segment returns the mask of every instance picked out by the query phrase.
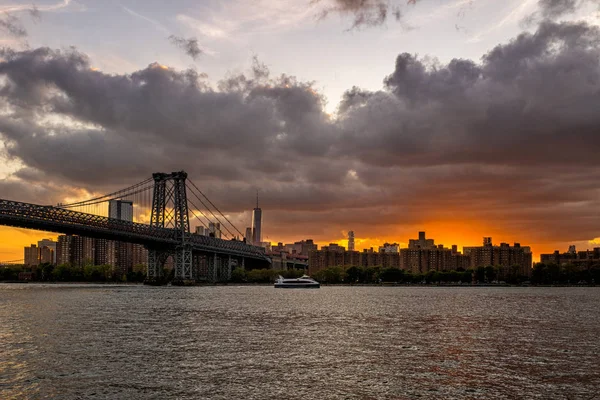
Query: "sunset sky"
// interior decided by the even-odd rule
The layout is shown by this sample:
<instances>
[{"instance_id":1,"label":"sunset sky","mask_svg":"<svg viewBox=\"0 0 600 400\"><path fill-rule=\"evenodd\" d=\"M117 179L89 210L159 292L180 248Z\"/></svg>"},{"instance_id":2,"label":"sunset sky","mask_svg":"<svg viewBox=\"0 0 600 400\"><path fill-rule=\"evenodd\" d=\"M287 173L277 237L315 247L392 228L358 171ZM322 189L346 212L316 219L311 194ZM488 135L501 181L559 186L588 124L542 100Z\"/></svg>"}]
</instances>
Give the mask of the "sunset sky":
<instances>
[{"instance_id":1,"label":"sunset sky","mask_svg":"<svg viewBox=\"0 0 600 400\"><path fill-rule=\"evenodd\" d=\"M600 243L600 14L598 0L317 0L91 1L84 0L0 1L0 198L48 204L110 192L150 177L152 172L184 170L242 231L249 225L257 189L264 217L263 240L288 242L310 238L322 244L341 241L350 229L355 232L359 249L393 241L405 244L423 230L440 244L479 245L483 236L492 236L496 245L502 241L531 246L537 261L540 252L565 251L570 243L582 250ZM23 258L23 246L54 234L0 227L0 261Z\"/></svg>"}]
</instances>

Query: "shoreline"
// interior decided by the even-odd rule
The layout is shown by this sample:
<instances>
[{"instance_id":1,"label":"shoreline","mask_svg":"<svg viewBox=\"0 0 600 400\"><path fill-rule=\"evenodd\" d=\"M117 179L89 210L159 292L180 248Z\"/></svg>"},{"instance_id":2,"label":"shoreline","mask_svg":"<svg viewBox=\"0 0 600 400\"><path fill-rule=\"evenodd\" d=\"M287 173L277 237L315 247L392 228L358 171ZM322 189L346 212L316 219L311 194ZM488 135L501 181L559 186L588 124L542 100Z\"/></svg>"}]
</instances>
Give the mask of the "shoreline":
<instances>
[{"instance_id":1,"label":"shoreline","mask_svg":"<svg viewBox=\"0 0 600 400\"><path fill-rule=\"evenodd\" d=\"M344 283L335 284L321 283L321 287L424 287L437 287L441 288L448 287L468 288L487 287L491 288L502 287L518 287L522 288L531 287L596 287L600 286L595 284L527 284L523 285L515 284L415 284L393 283L354 284ZM16 284L39 285L93 285L116 286L161 286L184 287L200 287L223 286L273 286L273 283L255 283L239 282L195 283L184 285L148 285L143 283L123 282L88 282L84 281L64 282L16 281L0 281L0 284Z\"/></svg>"}]
</instances>

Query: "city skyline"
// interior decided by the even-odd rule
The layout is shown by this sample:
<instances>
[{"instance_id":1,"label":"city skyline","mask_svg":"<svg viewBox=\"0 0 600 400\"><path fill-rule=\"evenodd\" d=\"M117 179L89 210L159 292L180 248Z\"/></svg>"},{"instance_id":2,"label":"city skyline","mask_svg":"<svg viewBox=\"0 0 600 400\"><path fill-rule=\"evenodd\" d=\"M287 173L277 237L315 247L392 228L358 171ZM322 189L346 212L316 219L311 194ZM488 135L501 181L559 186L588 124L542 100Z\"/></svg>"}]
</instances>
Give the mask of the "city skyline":
<instances>
[{"instance_id":1,"label":"city skyline","mask_svg":"<svg viewBox=\"0 0 600 400\"><path fill-rule=\"evenodd\" d=\"M252 203L257 187L261 192L261 240L284 243L311 237L319 244L345 243L350 230L355 231L357 250L402 241L416 231L425 231L442 243L454 243L461 247L478 245L484 235L501 242L527 242L536 256L573 245L590 250L600 243L597 153L600 97L599 9L593 0L574 2L537 0L496 2L454 0L363 2L361 7L345 0L296 1L283 8L278 2L233 0L202 5L189 1L103 4L87 1L44 0L34 4L0 0L0 89L0 197L39 204L53 204L93 197L145 178L153 171L186 169L240 230L252 225ZM22 258L22 247L56 234L0 227L0 261ZM377 12L379 3L390 6L384 19ZM89 26L97 27L96 35L88 35Z\"/></svg>"}]
</instances>

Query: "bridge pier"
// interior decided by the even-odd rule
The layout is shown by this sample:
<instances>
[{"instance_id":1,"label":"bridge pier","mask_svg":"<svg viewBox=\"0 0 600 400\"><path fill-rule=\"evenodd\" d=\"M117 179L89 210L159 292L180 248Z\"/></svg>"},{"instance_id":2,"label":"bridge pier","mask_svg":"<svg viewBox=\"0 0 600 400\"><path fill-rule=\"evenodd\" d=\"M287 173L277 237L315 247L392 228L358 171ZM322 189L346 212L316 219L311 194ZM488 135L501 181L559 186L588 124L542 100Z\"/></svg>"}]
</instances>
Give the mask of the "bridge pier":
<instances>
[{"instance_id":1,"label":"bridge pier","mask_svg":"<svg viewBox=\"0 0 600 400\"><path fill-rule=\"evenodd\" d=\"M190 245L186 245L177 247L175 254L175 270L174 279L177 281L194 280L195 278L193 271L192 252Z\"/></svg>"},{"instance_id":2,"label":"bridge pier","mask_svg":"<svg viewBox=\"0 0 600 400\"><path fill-rule=\"evenodd\" d=\"M150 283L156 283L160 282L163 278L163 269L164 261L167 257L164 257L164 252L159 251L154 249L149 249L148 254L147 280Z\"/></svg>"}]
</instances>

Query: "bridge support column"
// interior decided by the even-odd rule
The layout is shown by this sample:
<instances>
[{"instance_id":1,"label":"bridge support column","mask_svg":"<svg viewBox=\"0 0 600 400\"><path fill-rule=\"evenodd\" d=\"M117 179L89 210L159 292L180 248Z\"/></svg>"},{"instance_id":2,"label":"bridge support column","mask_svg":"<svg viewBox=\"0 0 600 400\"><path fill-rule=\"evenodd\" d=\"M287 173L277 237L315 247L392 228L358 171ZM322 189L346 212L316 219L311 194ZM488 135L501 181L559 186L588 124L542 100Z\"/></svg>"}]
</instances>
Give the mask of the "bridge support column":
<instances>
[{"instance_id":1,"label":"bridge support column","mask_svg":"<svg viewBox=\"0 0 600 400\"><path fill-rule=\"evenodd\" d=\"M155 283L161 281L163 277L163 265L168 255L161 251L149 249L148 253L147 282Z\"/></svg>"},{"instance_id":2,"label":"bridge support column","mask_svg":"<svg viewBox=\"0 0 600 400\"><path fill-rule=\"evenodd\" d=\"M185 245L177 248L175 254L175 272L174 279L178 281L191 280L195 278L193 273L192 262L192 251L190 245Z\"/></svg>"},{"instance_id":3,"label":"bridge support column","mask_svg":"<svg viewBox=\"0 0 600 400\"><path fill-rule=\"evenodd\" d=\"M231 280L232 266L232 258L230 254L228 257L228 261L227 266L225 278L226 281L230 281Z\"/></svg>"},{"instance_id":4,"label":"bridge support column","mask_svg":"<svg viewBox=\"0 0 600 400\"><path fill-rule=\"evenodd\" d=\"M217 282L219 274L219 260L217 254L218 253L213 253L213 255L209 257L207 257L208 269L208 280L211 282Z\"/></svg>"}]
</instances>

